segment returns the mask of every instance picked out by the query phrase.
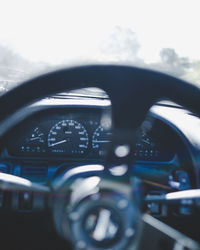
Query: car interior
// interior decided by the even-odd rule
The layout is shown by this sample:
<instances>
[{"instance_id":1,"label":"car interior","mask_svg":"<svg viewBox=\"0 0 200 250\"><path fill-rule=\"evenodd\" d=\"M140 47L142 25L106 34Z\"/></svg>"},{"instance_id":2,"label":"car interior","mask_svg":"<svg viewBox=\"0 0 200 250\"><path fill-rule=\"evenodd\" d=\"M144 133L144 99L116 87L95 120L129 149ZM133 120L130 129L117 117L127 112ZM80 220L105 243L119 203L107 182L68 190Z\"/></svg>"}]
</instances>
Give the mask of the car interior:
<instances>
[{"instance_id":1,"label":"car interior","mask_svg":"<svg viewBox=\"0 0 200 250\"><path fill-rule=\"evenodd\" d=\"M126 249L200 249L199 225L200 217L200 153L200 136L199 132L200 122L200 91L198 87L181 79L163 73L131 66L103 64L94 64L71 67L46 73L21 83L0 97L0 222L0 235L2 249L49 249L113 249L117 250Z\"/></svg>"}]
</instances>

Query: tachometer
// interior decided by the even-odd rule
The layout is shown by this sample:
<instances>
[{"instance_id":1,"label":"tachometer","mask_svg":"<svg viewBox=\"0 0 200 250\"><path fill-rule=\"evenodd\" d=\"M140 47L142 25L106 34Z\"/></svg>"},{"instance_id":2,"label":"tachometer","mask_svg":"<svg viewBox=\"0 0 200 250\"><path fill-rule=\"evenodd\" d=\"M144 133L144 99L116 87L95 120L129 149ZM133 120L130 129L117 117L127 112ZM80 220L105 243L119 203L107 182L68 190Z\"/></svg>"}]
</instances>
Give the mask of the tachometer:
<instances>
[{"instance_id":1,"label":"tachometer","mask_svg":"<svg viewBox=\"0 0 200 250\"><path fill-rule=\"evenodd\" d=\"M109 142L110 144L111 137L111 133L110 129L107 130L100 125L99 125L95 131L94 132L92 138L92 147L95 152L100 156L104 156L105 155L108 148Z\"/></svg>"},{"instance_id":2,"label":"tachometer","mask_svg":"<svg viewBox=\"0 0 200 250\"><path fill-rule=\"evenodd\" d=\"M88 147L88 134L86 130L83 125L78 122L74 120L62 120L55 124L51 129L48 135L48 146L50 151L54 153L62 153L66 155L84 155Z\"/></svg>"}]
</instances>

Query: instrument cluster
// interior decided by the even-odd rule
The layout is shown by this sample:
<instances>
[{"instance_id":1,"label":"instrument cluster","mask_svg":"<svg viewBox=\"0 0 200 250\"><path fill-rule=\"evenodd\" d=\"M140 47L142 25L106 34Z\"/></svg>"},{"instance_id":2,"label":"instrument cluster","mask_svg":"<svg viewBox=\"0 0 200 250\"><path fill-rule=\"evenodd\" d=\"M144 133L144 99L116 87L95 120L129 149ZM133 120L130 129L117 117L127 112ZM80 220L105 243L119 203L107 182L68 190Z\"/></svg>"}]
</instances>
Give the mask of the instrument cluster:
<instances>
[{"instance_id":1,"label":"instrument cluster","mask_svg":"<svg viewBox=\"0 0 200 250\"><path fill-rule=\"evenodd\" d=\"M106 110L96 109L84 109L83 110L71 109L67 112L61 109L62 110L48 110L41 112L26 120L15 128L9 139L11 143L7 145L7 151L10 156L41 157L55 157L78 158L101 158L105 156L111 140L112 132L112 128L110 111ZM151 133L142 132L140 138L136 144L134 155L137 160L146 160L150 161L159 160L170 160L174 156L163 148L164 144L159 142Z\"/></svg>"},{"instance_id":2,"label":"instrument cluster","mask_svg":"<svg viewBox=\"0 0 200 250\"><path fill-rule=\"evenodd\" d=\"M51 156L74 157L83 157L96 158L104 156L111 139L111 123L110 116L106 113L102 114L102 110L98 109L92 112L89 110L83 110L79 111L75 110L71 110L71 112L60 111L40 113L24 122L15 129L14 133L12 133L12 137L10 145L8 145L8 154L15 156Z\"/></svg>"}]
</instances>

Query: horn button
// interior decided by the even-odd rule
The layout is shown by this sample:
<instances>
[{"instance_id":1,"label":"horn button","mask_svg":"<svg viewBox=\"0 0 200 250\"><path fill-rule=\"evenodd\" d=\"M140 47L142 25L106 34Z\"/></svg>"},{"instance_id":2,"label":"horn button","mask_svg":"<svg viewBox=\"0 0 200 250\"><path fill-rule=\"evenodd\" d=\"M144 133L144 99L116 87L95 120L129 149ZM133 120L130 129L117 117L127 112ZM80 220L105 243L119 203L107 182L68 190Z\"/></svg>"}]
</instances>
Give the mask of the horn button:
<instances>
[{"instance_id":1,"label":"horn button","mask_svg":"<svg viewBox=\"0 0 200 250\"><path fill-rule=\"evenodd\" d=\"M105 191L101 191L101 193L92 194L82 200L69 214L71 231L74 238L73 240L75 243L77 249L125 249L131 241L135 238L137 223L137 210L131 199L127 199L125 195L118 192Z\"/></svg>"}]
</instances>

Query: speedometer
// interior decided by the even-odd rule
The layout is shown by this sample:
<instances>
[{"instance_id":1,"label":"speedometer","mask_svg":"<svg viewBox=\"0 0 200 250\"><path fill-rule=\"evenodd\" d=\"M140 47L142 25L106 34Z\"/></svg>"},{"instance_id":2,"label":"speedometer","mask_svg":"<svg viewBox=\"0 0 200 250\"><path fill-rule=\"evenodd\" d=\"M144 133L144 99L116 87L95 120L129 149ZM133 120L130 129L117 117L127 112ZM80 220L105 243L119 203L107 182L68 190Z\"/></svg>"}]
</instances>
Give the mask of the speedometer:
<instances>
[{"instance_id":1,"label":"speedometer","mask_svg":"<svg viewBox=\"0 0 200 250\"><path fill-rule=\"evenodd\" d=\"M59 153L67 155L65 156L81 155L85 154L86 151L88 147L88 134L86 130L82 124L74 120L62 120L55 124L51 129L48 135L48 144L49 150L53 153Z\"/></svg>"}]
</instances>

